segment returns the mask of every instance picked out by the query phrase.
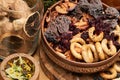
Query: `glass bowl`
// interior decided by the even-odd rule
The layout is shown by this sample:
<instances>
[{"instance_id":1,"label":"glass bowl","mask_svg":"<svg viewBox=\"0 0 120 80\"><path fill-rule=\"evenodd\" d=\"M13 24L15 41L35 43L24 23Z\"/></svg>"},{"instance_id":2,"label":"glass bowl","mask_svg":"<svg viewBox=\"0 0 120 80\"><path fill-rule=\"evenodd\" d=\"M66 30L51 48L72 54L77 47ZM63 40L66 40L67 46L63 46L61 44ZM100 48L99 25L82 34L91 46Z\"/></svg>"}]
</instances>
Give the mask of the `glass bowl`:
<instances>
[{"instance_id":1,"label":"glass bowl","mask_svg":"<svg viewBox=\"0 0 120 80\"><path fill-rule=\"evenodd\" d=\"M38 44L39 36L39 32L41 21L43 16L44 8L43 1L41 0L9 0L11 1L5 0L1 0L0 3L0 35L0 58L3 59L9 55L15 53L24 53L32 55L36 49Z\"/></svg>"}]
</instances>

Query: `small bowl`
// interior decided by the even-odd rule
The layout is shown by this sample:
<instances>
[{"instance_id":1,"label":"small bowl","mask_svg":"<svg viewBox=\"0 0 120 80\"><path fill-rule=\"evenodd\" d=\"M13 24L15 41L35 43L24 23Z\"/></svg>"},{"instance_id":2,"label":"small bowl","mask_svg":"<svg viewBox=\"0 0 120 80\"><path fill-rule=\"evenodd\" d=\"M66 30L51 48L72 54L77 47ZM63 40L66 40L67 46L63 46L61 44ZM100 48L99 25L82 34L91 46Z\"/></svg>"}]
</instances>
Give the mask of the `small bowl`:
<instances>
[{"instance_id":1,"label":"small bowl","mask_svg":"<svg viewBox=\"0 0 120 80\"><path fill-rule=\"evenodd\" d=\"M29 60L30 63L34 65L34 70L33 68L34 72L29 80L37 80L37 79L39 75L39 65L37 61L32 57L29 55L22 53L16 53L11 55L10 55L4 59L2 63L1 62L0 71L1 75L4 80L11 80L6 74L5 69L9 69L7 67L7 65L9 61L13 62L13 60L15 60L19 58L20 57L24 60Z\"/></svg>"},{"instance_id":2,"label":"small bowl","mask_svg":"<svg viewBox=\"0 0 120 80\"><path fill-rule=\"evenodd\" d=\"M112 65L117 59L118 55L119 55L120 51L119 51L114 55L110 57L109 58L102 61L91 63L77 62L69 60L66 60L68 59L62 57L58 55L52 47L51 47L46 38L44 35L45 25L45 21L47 14L49 14L50 11L53 10L54 7L59 4L63 2L62 1L58 1L58 2L54 4L48 9L44 15L42 23L41 32L41 44L43 48L44 51L51 60L58 65L65 69L73 72L82 73L93 73L105 70L106 69Z\"/></svg>"}]
</instances>

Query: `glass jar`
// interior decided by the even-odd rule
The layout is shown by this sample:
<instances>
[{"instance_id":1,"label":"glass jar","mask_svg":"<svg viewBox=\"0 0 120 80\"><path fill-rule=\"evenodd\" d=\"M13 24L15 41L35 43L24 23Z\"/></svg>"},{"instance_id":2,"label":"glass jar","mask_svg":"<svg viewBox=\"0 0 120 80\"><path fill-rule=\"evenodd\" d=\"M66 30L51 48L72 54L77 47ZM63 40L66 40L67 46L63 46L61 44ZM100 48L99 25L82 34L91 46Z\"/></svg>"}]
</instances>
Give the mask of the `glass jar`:
<instances>
[{"instance_id":1,"label":"glass jar","mask_svg":"<svg viewBox=\"0 0 120 80\"><path fill-rule=\"evenodd\" d=\"M0 58L2 59L11 54L16 53L24 53L32 55L35 51L37 47L39 38L39 34L40 24L43 16L44 8L43 1L41 0L0 0Z\"/></svg>"}]
</instances>

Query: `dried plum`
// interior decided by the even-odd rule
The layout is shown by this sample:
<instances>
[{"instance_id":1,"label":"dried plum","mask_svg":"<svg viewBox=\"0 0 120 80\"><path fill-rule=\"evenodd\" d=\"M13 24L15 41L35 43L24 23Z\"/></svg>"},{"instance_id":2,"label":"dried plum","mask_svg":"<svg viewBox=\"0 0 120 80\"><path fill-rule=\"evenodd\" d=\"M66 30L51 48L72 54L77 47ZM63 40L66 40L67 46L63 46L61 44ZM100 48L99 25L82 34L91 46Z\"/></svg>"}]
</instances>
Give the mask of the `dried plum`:
<instances>
[{"instance_id":1,"label":"dried plum","mask_svg":"<svg viewBox=\"0 0 120 80\"><path fill-rule=\"evenodd\" d=\"M106 14L108 18L118 18L119 16L119 12L116 8L112 7L108 7L105 11Z\"/></svg>"}]
</instances>

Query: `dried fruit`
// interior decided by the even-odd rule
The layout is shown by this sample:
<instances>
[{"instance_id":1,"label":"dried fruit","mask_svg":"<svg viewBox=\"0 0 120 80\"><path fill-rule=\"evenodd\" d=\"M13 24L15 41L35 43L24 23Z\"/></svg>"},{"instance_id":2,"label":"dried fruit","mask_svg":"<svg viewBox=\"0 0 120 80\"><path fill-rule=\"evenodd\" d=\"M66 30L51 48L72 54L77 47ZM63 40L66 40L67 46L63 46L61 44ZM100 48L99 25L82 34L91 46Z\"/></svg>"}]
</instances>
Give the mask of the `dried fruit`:
<instances>
[{"instance_id":1,"label":"dried fruit","mask_svg":"<svg viewBox=\"0 0 120 80\"><path fill-rule=\"evenodd\" d=\"M119 11L115 8L111 7L107 7L107 10L106 8L105 12L108 18L118 18L120 14L119 15Z\"/></svg>"},{"instance_id":2,"label":"dried fruit","mask_svg":"<svg viewBox=\"0 0 120 80\"><path fill-rule=\"evenodd\" d=\"M96 18L103 15L102 12L103 14L103 9L102 2L99 0L92 0L89 2L86 0L80 0L75 10L79 12L81 11L86 13L89 14L95 18Z\"/></svg>"},{"instance_id":3,"label":"dried fruit","mask_svg":"<svg viewBox=\"0 0 120 80\"><path fill-rule=\"evenodd\" d=\"M60 49L61 54L65 53L66 51L70 50L70 44L71 46L70 40L73 38L80 38L84 39L85 43L87 44L92 43L93 45L95 41L98 40L101 42L102 39L112 40L118 51L119 48L120 50L120 44L116 42L117 37L116 36L112 34L112 32L118 24L118 16L119 14L117 10L113 8L107 8L106 11L103 8L102 2L99 0L77 0L78 2L79 1L76 6L74 3L73 3L69 5L69 1L74 2L73 0L66 0L57 5L57 7L55 7L55 9L51 9L50 12L50 13L54 12L54 11L58 13L56 16L52 16L55 18L50 17L46 18L46 22L44 24L45 32L44 34L48 41L51 45L55 51L59 51L56 48ZM95 30L91 32L94 35L96 35L94 38L93 35L91 39L91 36L87 33L90 32L92 31L90 29L88 29L92 27ZM95 80L100 79L102 80L102 78L96 76ZM100 38L96 38L99 34L101 34ZM60 8L59 11L55 10L58 7ZM71 9L70 5L74 6ZM106 55L108 59L108 57L110 56ZM69 8L70 6L70 10L69 12ZM92 39L94 39L95 37L95 40ZM74 8L75 6L75 10ZM82 19L82 23L81 21ZM76 59L75 61L77 61Z\"/></svg>"},{"instance_id":4,"label":"dried fruit","mask_svg":"<svg viewBox=\"0 0 120 80\"><path fill-rule=\"evenodd\" d=\"M64 6L64 8L60 6L56 6L55 8L57 12L63 14L67 14L68 12L66 8Z\"/></svg>"},{"instance_id":5,"label":"dried fruit","mask_svg":"<svg viewBox=\"0 0 120 80\"><path fill-rule=\"evenodd\" d=\"M78 20L82 17L82 13L83 13L81 10L81 8L79 4L78 4L73 11L69 12L68 15L69 15L78 19Z\"/></svg>"},{"instance_id":6,"label":"dried fruit","mask_svg":"<svg viewBox=\"0 0 120 80\"><path fill-rule=\"evenodd\" d=\"M28 37L34 37L36 35L40 28L40 17L39 12L35 11L37 12L35 12L30 15L29 16L27 19L27 20L23 28L25 33Z\"/></svg>"},{"instance_id":7,"label":"dried fruit","mask_svg":"<svg viewBox=\"0 0 120 80\"><path fill-rule=\"evenodd\" d=\"M70 40L71 40L73 36L71 32L65 32L67 33L63 33L60 38L59 45L60 47L61 45L60 49L64 50L62 51L64 52L70 49Z\"/></svg>"},{"instance_id":8,"label":"dried fruit","mask_svg":"<svg viewBox=\"0 0 120 80\"><path fill-rule=\"evenodd\" d=\"M69 17L63 15L58 17L57 17L55 21L55 24L58 24L56 26L59 33L63 33L68 31L69 29L69 24L72 22L67 18Z\"/></svg>"},{"instance_id":9,"label":"dried fruit","mask_svg":"<svg viewBox=\"0 0 120 80\"><path fill-rule=\"evenodd\" d=\"M89 0L79 0L78 7L77 11L78 10L81 10L83 12L88 13L90 5L91 4L87 1Z\"/></svg>"},{"instance_id":10,"label":"dried fruit","mask_svg":"<svg viewBox=\"0 0 120 80\"><path fill-rule=\"evenodd\" d=\"M7 49L14 49L15 50L21 48L24 44L24 40L21 36L9 33L5 33L5 35L4 33L0 39L1 45L5 46Z\"/></svg>"},{"instance_id":11,"label":"dried fruit","mask_svg":"<svg viewBox=\"0 0 120 80\"><path fill-rule=\"evenodd\" d=\"M92 0L90 1L89 14L95 17L96 18L97 18L103 15L103 8L101 0Z\"/></svg>"},{"instance_id":12,"label":"dried fruit","mask_svg":"<svg viewBox=\"0 0 120 80\"><path fill-rule=\"evenodd\" d=\"M103 22L109 24L110 24L110 25L112 29L116 29L115 28L118 23L116 19L106 19L108 20L104 20Z\"/></svg>"},{"instance_id":13,"label":"dried fruit","mask_svg":"<svg viewBox=\"0 0 120 80\"><path fill-rule=\"evenodd\" d=\"M69 29L71 32L72 30L72 35L75 35L79 33L80 31L80 29L78 28L76 28L76 26L72 24L70 24Z\"/></svg>"},{"instance_id":14,"label":"dried fruit","mask_svg":"<svg viewBox=\"0 0 120 80\"><path fill-rule=\"evenodd\" d=\"M57 41L58 43L59 39L57 39L61 34L69 31L69 26L71 22L68 18L67 16L61 15L63 16L59 16L54 20L49 23L48 26L47 30L45 32L45 36L47 39L47 40L52 42L55 41L56 42Z\"/></svg>"},{"instance_id":15,"label":"dried fruit","mask_svg":"<svg viewBox=\"0 0 120 80\"><path fill-rule=\"evenodd\" d=\"M75 3L70 2L68 1L67 3L68 7L68 11L70 11L74 10L77 4Z\"/></svg>"},{"instance_id":16,"label":"dried fruit","mask_svg":"<svg viewBox=\"0 0 120 80\"><path fill-rule=\"evenodd\" d=\"M81 38L85 40L86 42L86 39L90 38L89 37L88 32L84 31L86 32L84 32L81 34Z\"/></svg>"}]
</instances>

